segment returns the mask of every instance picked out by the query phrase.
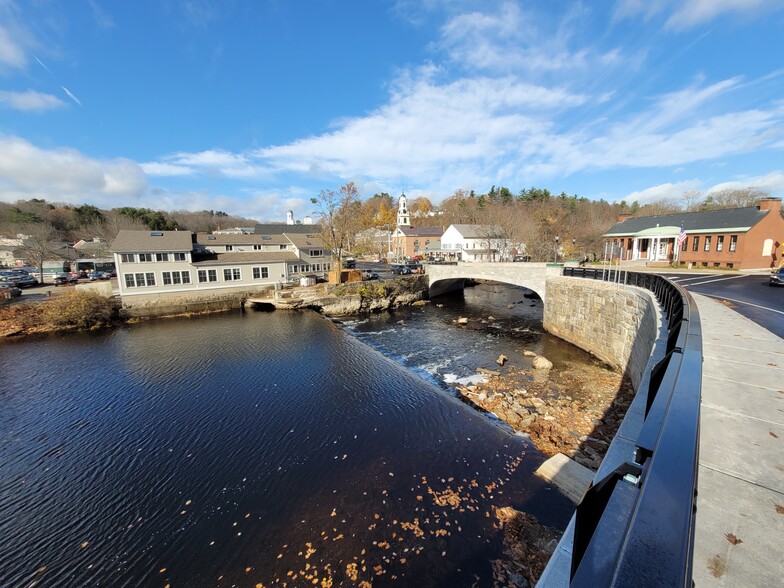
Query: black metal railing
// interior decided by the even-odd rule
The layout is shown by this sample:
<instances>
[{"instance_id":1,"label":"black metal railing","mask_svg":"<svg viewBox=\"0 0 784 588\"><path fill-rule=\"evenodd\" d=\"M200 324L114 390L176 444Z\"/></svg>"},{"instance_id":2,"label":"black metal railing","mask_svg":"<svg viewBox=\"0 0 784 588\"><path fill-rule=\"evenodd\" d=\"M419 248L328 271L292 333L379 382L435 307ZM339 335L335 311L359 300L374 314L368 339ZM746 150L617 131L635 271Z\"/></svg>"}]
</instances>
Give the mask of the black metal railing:
<instances>
[{"instance_id":1,"label":"black metal railing","mask_svg":"<svg viewBox=\"0 0 784 588\"><path fill-rule=\"evenodd\" d=\"M685 290L661 276L648 273L566 267L562 275L598 279L641 287L652 291L662 307L667 323L667 341L664 357L649 369L644 422L635 441L635 453L629 460L591 487L577 508L572 553L571 586L692 586L692 566L698 466L700 402L702 367L702 336L698 310L692 296Z\"/></svg>"}]
</instances>

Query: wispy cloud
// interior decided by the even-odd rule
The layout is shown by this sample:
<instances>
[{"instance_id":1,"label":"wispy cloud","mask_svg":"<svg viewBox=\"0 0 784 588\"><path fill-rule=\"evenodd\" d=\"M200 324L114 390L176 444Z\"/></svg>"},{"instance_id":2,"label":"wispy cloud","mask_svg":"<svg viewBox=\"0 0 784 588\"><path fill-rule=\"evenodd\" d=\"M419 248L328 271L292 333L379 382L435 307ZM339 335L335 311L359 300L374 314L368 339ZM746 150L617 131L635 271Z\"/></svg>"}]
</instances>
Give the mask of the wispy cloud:
<instances>
[{"instance_id":1,"label":"wispy cloud","mask_svg":"<svg viewBox=\"0 0 784 588\"><path fill-rule=\"evenodd\" d=\"M22 44L15 37L7 27L0 25L0 66L15 68L22 68L26 66L27 61L25 51Z\"/></svg>"},{"instance_id":2,"label":"wispy cloud","mask_svg":"<svg viewBox=\"0 0 784 588\"><path fill-rule=\"evenodd\" d=\"M63 101L56 97L49 94L42 93L31 90L23 92L0 91L0 104L13 109L25 112L42 112L65 107L67 105Z\"/></svg>"},{"instance_id":3,"label":"wispy cloud","mask_svg":"<svg viewBox=\"0 0 784 588\"><path fill-rule=\"evenodd\" d=\"M95 0L89 0L89 3L92 10L95 21L101 29L107 30L115 27L115 23L110 14Z\"/></svg>"},{"instance_id":4,"label":"wispy cloud","mask_svg":"<svg viewBox=\"0 0 784 588\"><path fill-rule=\"evenodd\" d=\"M82 105L81 101L67 88L65 86L61 86L62 89L69 98L74 102L81 107Z\"/></svg>"},{"instance_id":5,"label":"wispy cloud","mask_svg":"<svg viewBox=\"0 0 784 588\"><path fill-rule=\"evenodd\" d=\"M646 19L663 14L667 15L665 27L675 30L685 30L704 24L722 16L734 15L742 19L752 20L767 14L784 9L780 0L618 0L615 7L614 17L619 20L641 16Z\"/></svg>"}]
</instances>

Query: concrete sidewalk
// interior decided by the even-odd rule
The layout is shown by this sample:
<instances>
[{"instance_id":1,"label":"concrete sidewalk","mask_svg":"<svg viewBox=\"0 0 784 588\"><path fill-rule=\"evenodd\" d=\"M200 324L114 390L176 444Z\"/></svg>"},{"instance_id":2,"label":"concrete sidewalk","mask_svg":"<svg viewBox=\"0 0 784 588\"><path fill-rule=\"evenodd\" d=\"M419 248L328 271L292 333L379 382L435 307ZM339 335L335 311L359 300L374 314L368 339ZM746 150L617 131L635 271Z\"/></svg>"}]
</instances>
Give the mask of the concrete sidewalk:
<instances>
[{"instance_id":1,"label":"concrete sidewalk","mask_svg":"<svg viewBox=\"0 0 784 588\"><path fill-rule=\"evenodd\" d=\"M698 492L693 570L695 586L780 586L784 580L784 340L721 304L705 296L693 294L700 312L703 337L703 367Z\"/></svg>"}]
</instances>

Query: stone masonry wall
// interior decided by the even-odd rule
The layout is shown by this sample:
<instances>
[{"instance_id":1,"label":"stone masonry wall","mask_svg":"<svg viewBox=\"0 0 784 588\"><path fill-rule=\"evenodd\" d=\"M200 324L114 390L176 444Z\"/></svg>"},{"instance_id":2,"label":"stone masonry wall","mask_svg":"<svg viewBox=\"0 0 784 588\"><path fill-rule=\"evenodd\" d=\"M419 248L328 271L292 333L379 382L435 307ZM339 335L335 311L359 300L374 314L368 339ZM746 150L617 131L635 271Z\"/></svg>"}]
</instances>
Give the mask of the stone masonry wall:
<instances>
[{"instance_id":1,"label":"stone masonry wall","mask_svg":"<svg viewBox=\"0 0 784 588\"><path fill-rule=\"evenodd\" d=\"M581 278L563 277L547 278L546 286L547 294L544 307L544 328L549 332L589 352L630 377L634 388L638 388L659 332L660 320L659 307L652 293L644 289Z\"/></svg>"}]
</instances>

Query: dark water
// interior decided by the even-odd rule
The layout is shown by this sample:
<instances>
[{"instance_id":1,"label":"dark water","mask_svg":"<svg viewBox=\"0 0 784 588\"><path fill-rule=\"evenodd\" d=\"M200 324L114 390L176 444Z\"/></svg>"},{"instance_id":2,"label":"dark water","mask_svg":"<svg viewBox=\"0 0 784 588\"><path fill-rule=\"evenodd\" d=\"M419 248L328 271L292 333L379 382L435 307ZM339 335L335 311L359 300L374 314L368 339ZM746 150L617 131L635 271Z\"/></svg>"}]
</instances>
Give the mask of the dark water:
<instances>
[{"instance_id":1,"label":"dark water","mask_svg":"<svg viewBox=\"0 0 784 588\"><path fill-rule=\"evenodd\" d=\"M465 586L492 584L490 561L502 555L501 535L493 525L492 507L510 505L533 514L543 522L564 528L571 510L564 498L530 474L543 460L535 449L450 396L445 390L349 334L314 313L245 313L184 320L160 321L102 333L57 336L2 344L0 382L0 586L200 586L313 585L331 577L333 585L356 585ZM416 313L437 317L445 309L410 309L385 320L415 322ZM438 357L421 333L403 335L427 350L411 354ZM449 337L468 356L484 346ZM475 332L482 341L493 333Z\"/></svg>"}]
</instances>

